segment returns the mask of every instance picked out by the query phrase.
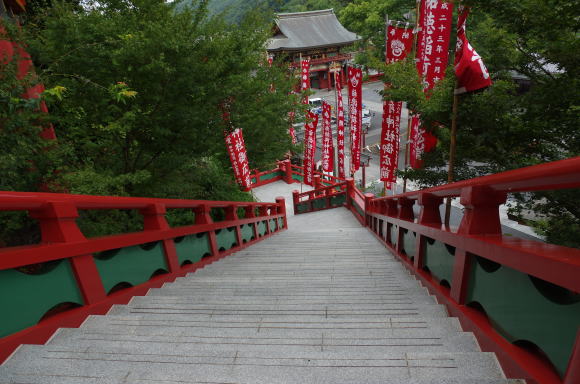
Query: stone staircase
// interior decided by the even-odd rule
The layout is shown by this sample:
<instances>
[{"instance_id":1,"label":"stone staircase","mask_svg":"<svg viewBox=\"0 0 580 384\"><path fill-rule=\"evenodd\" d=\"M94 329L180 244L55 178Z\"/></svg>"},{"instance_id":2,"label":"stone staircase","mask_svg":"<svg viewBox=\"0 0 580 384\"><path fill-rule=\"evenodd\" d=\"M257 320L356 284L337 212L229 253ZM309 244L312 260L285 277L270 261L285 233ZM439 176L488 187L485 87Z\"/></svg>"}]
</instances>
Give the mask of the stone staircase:
<instances>
[{"instance_id":1,"label":"stone staircase","mask_svg":"<svg viewBox=\"0 0 580 384\"><path fill-rule=\"evenodd\" d=\"M494 354L481 352L473 335L462 331L457 319L447 317L446 312L386 249L343 208L289 217L289 230L157 289L151 290L147 296L134 298L129 305L113 307L107 316L90 316L80 329L62 329L44 346L23 345L0 369L0 383L84 384L93 383L133 383L144 384L197 383L274 383L480 384L521 383L504 377Z\"/></svg>"}]
</instances>

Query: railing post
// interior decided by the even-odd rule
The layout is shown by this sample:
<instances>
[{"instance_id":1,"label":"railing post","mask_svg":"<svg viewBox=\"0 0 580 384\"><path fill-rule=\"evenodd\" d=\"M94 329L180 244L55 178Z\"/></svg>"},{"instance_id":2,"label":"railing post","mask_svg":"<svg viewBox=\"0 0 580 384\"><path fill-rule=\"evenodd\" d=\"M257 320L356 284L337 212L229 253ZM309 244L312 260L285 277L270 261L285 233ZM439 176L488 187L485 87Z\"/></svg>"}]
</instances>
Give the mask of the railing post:
<instances>
[{"instance_id":1,"label":"railing post","mask_svg":"<svg viewBox=\"0 0 580 384\"><path fill-rule=\"evenodd\" d=\"M293 205L293 209L294 215L297 215L298 213L299 195L299 191L297 190L293 190L292 193Z\"/></svg>"},{"instance_id":2,"label":"railing post","mask_svg":"<svg viewBox=\"0 0 580 384\"><path fill-rule=\"evenodd\" d=\"M49 202L41 209L29 212L31 217L39 220L42 238L42 243L64 243L87 240L81 232L76 222L78 216L78 211L75 205L65 202ZM92 254L78 256L69 258L79 289L83 297L85 304L92 304L102 300L107 296Z\"/></svg>"},{"instance_id":3,"label":"railing post","mask_svg":"<svg viewBox=\"0 0 580 384\"><path fill-rule=\"evenodd\" d=\"M165 230L170 228L165 216L166 214L166 206L159 204L153 204L139 211L143 217L144 223L144 231L153 230ZM175 244L173 239L163 239L163 246L165 253L166 262L170 273L176 272L180 269Z\"/></svg>"},{"instance_id":4,"label":"railing post","mask_svg":"<svg viewBox=\"0 0 580 384\"><path fill-rule=\"evenodd\" d=\"M201 224L199 225L208 224L212 224L213 221L210 215L210 206L206 204L202 204L194 209L195 217L195 224ZM210 249L212 256L215 256L219 254L217 243L217 239L216 237L215 230L211 229L212 230L208 230L208 234Z\"/></svg>"},{"instance_id":5,"label":"railing post","mask_svg":"<svg viewBox=\"0 0 580 384\"><path fill-rule=\"evenodd\" d=\"M434 226L441 226L441 217L439 208L443 201L443 198L427 193L421 193L418 198L418 203L421 207L418 222L419 225ZM416 254L414 260L414 267L420 269L424 267L425 247L426 237L420 234L417 234L416 241Z\"/></svg>"},{"instance_id":6,"label":"railing post","mask_svg":"<svg viewBox=\"0 0 580 384\"><path fill-rule=\"evenodd\" d=\"M287 217L285 199L284 197L276 197L276 199L275 200L278 206L278 214L284 215L283 216L283 228L287 228ZM281 229L279 225L279 219L276 219L276 225L279 231Z\"/></svg>"},{"instance_id":7,"label":"railing post","mask_svg":"<svg viewBox=\"0 0 580 384\"><path fill-rule=\"evenodd\" d=\"M508 195L504 192L498 192L488 187L467 187L462 190L460 201L465 208L464 215L458 230L458 234L469 235L501 235L501 225L499 217L499 205L504 204ZM464 303L468 286L468 282L473 256L465 250L456 248L450 295L457 303L462 304Z\"/></svg>"},{"instance_id":8,"label":"railing post","mask_svg":"<svg viewBox=\"0 0 580 384\"><path fill-rule=\"evenodd\" d=\"M395 218L398 217L398 205L396 200L394 199L388 199L386 202L386 213L385 211L386 216Z\"/></svg>"},{"instance_id":9,"label":"railing post","mask_svg":"<svg viewBox=\"0 0 580 384\"><path fill-rule=\"evenodd\" d=\"M239 219L237 212L237 206L235 205L230 205L225 208L225 220L230 221L237 222ZM238 222L234 227L235 227L236 235L236 240L239 247L243 244L242 239L241 227L240 226Z\"/></svg>"},{"instance_id":10,"label":"railing post","mask_svg":"<svg viewBox=\"0 0 580 384\"><path fill-rule=\"evenodd\" d=\"M465 207L464 215L458 230L458 233L466 235L501 235L501 226L499 216L499 205L504 204L508 195L504 192L498 192L488 187L467 187L462 190L461 194L460 203Z\"/></svg>"},{"instance_id":11,"label":"railing post","mask_svg":"<svg viewBox=\"0 0 580 384\"><path fill-rule=\"evenodd\" d=\"M292 165L290 160L286 160L282 162L279 164L283 164L284 170L284 180L286 184L291 184L293 183L292 170Z\"/></svg>"},{"instance_id":12,"label":"railing post","mask_svg":"<svg viewBox=\"0 0 580 384\"><path fill-rule=\"evenodd\" d=\"M346 181L346 208L350 210L351 210L352 206L352 198L351 196L354 192L355 185L354 184L354 179L352 178L347 178Z\"/></svg>"},{"instance_id":13,"label":"railing post","mask_svg":"<svg viewBox=\"0 0 580 384\"><path fill-rule=\"evenodd\" d=\"M365 218L365 222L367 226L372 227L372 225L370 225L369 218L370 208L371 204L371 200L375 197L373 193L364 193L364 199L365 204L364 209Z\"/></svg>"},{"instance_id":14,"label":"railing post","mask_svg":"<svg viewBox=\"0 0 580 384\"><path fill-rule=\"evenodd\" d=\"M320 175L314 175L313 180L314 180L313 184L314 189L316 190L320 188L321 188L321 179ZM319 194L317 193L316 193L315 196Z\"/></svg>"},{"instance_id":15,"label":"railing post","mask_svg":"<svg viewBox=\"0 0 580 384\"><path fill-rule=\"evenodd\" d=\"M414 221L413 205L414 205L415 201L404 197L398 199L398 213L397 218L402 220L409 221ZM397 242L396 249L399 254L403 252L404 246L404 228L399 225L397 237Z\"/></svg>"},{"instance_id":16,"label":"railing post","mask_svg":"<svg viewBox=\"0 0 580 384\"><path fill-rule=\"evenodd\" d=\"M256 217L255 211L255 207L253 205L249 205L244 207L245 213L245 218L247 219ZM254 221L254 223L250 223L247 225L251 225L254 238L254 241L258 239L258 230L257 225Z\"/></svg>"}]
</instances>

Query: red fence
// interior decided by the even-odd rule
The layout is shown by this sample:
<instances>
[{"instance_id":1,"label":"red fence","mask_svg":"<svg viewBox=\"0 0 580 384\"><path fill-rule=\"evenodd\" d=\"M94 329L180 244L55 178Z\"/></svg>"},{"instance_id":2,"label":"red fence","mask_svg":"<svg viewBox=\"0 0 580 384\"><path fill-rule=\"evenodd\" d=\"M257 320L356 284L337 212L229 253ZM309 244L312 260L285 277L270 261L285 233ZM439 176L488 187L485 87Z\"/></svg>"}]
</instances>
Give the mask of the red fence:
<instances>
[{"instance_id":1,"label":"red fence","mask_svg":"<svg viewBox=\"0 0 580 384\"><path fill-rule=\"evenodd\" d=\"M89 314L105 314L113 304L126 303L132 296L145 294L148 290L175 279L287 228L284 198L278 198L275 203L262 203L182 200L93 196L38 193L0 192L0 211L26 211L39 222L42 238L39 245L0 248L0 362L6 359L18 345L44 343L59 327L78 327ZM138 210L143 219L143 230L139 232L87 239L77 224L80 210ZM193 210L194 216L190 225L171 227L166 218L167 209ZM224 220L215 222L211 217L217 211Z\"/></svg>"},{"instance_id":2,"label":"red fence","mask_svg":"<svg viewBox=\"0 0 580 384\"><path fill-rule=\"evenodd\" d=\"M389 249L398 257L447 308L451 315L458 317L464 329L475 334L483 350L495 352L508 377L525 378L531 383L580 383L580 250L502 235L498 207L506 201L507 193L580 188L580 157L549 163L394 196L375 198L360 192L348 179L345 206ZM456 229L442 225L440 208L445 197L459 197L464 210L460 225ZM302 196L311 196L315 201L321 188ZM302 206L308 206L309 201L301 201Z\"/></svg>"}]
</instances>

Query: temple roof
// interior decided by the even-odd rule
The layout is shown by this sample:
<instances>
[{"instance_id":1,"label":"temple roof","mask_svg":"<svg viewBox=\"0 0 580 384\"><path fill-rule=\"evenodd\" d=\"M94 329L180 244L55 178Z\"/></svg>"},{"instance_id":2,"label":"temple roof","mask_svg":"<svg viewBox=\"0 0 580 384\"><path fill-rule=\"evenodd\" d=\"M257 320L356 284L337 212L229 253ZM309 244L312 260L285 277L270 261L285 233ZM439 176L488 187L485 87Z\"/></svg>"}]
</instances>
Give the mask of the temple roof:
<instances>
[{"instance_id":1,"label":"temple roof","mask_svg":"<svg viewBox=\"0 0 580 384\"><path fill-rule=\"evenodd\" d=\"M332 46L343 46L348 45L360 39L360 37L344 28L338 20L333 9L315 11L292 13L285 13L277 14L274 36L268 43L267 51L283 51L302 50L306 48L320 48Z\"/></svg>"}]
</instances>

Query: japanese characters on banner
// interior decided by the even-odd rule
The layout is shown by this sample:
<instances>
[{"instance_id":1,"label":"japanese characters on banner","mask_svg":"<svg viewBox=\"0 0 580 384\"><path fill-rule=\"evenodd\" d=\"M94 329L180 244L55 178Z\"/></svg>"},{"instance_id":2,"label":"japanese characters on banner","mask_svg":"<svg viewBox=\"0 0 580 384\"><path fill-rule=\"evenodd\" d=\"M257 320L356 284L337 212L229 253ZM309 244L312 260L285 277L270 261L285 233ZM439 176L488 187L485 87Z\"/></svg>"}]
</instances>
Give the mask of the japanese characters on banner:
<instances>
[{"instance_id":1,"label":"japanese characters on banner","mask_svg":"<svg viewBox=\"0 0 580 384\"><path fill-rule=\"evenodd\" d=\"M457 41L454 64L457 81L457 85L456 94L474 91L491 86L492 82L488 71L481 58L470 44L466 37L466 20L469 13L469 9L460 5L459 10L457 28Z\"/></svg>"},{"instance_id":2,"label":"japanese characters on banner","mask_svg":"<svg viewBox=\"0 0 580 384\"><path fill-rule=\"evenodd\" d=\"M340 73L338 70L335 74L335 83L337 98L337 150L338 154L337 158L338 166L338 177L343 179L346 177L345 172L345 128L344 109L342 93L341 78Z\"/></svg>"},{"instance_id":3,"label":"japanese characters on banner","mask_svg":"<svg viewBox=\"0 0 580 384\"><path fill-rule=\"evenodd\" d=\"M420 31L418 37L418 63L417 67L419 74L423 81L425 92L431 90L438 81L444 78L448 60L448 50L450 37L453 7L453 3L444 2L443 0L421 0Z\"/></svg>"},{"instance_id":4,"label":"japanese characters on banner","mask_svg":"<svg viewBox=\"0 0 580 384\"><path fill-rule=\"evenodd\" d=\"M422 168L423 163L421 158L424 153L429 152L437 145L437 138L423 128L420 123L420 117L416 115L411 117L410 146L410 166L414 169Z\"/></svg>"},{"instance_id":5,"label":"japanese characters on banner","mask_svg":"<svg viewBox=\"0 0 580 384\"><path fill-rule=\"evenodd\" d=\"M322 163L324 172L332 172L334 167L333 166L333 142L331 126L331 106L325 100L323 103L322 116L323 116L322 129Z\"/></svg>"},{"instance_id":6,"label":"japanese characters on banner","mask_svg":"<svg viewBox=\"0 0 580 384\"><path fill-rule=\"evenodd\" d=\"M404 59L411 52L413 45L413 33L412 29L393 26L389 25L387 28L387 35L386 64L390 64Z\"/></svg>"},{"instance_id":7,"label":"japanese characters on banner","mask_svg":"<svg viewBox=\"0 0 580 384\"><path fill-rule=\"evenodd\" d=\"M244 189L250 189L251 185L250 172L242 129L237 128L225 136L225 140L228 152L236 180Z\"/></svg>"},{"instance_id":8,"label":"japanese characters on banner","mask_svg":"<svg viewBox=\"0 0 580 384\"><path fill-rule=\"evenodd\" d=\"M362 69L349 67L348 72L349 115L350 121L351 154L350 172L353 174L360 168L361 142L362 120Z\"/></svg>"},{"instance_id":9,"label":"japanese characters on banner","mask_svg":"<svg viewBox=\"0 0 580 384\"><path fill-rule=\"evenodd\" d=\"M313 176L315 165L316 137L316 132L318 121L318 115L309 111L307 114L307 123L305 127L304 146L305 144L304 152L303 165L304 173L303 177L304 179L304 183L308 185L313 186Z\"/></svg>"},{"instance_id":10,"label":"japanese characters on banner","mask_svg":"<svg viewBox=\"0 0 580 384\"><path fill-rule=\"evenodd\" d=\"M301 90L304 91L308 89L310 89L310 60L308 59L306 60L302 60L301 63ZM305 96L303 100L303 104L308 104L309 100L307 96Z\"/></svg>"},{"instance_id":11,"label":"japanese characters on banner","mask_svg":"<svg viewBox=\"0 0 580 384\"><path fill-rule=\"evenodd\" d=\"M383 115L381 136L380 157L380 180L387 182L388 189L390 189L390 183L396 183L396 171L398 163L399 147L399 139L400 125L402 106L403 102L397 102L389 101L383 103Z\"/></svg>"}]
</instances>

